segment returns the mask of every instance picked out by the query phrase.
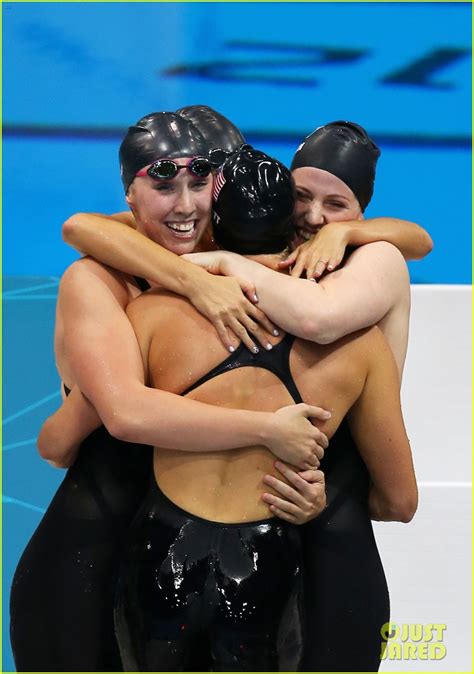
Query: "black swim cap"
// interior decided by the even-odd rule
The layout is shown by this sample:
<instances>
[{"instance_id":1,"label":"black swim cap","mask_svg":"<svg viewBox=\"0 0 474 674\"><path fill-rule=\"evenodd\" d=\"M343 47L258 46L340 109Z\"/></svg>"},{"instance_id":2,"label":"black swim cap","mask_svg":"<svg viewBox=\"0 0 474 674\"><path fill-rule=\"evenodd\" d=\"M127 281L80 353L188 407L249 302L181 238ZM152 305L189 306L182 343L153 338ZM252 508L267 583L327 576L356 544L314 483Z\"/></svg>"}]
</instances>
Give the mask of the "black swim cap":
<instances>
[{"instance_id":1,"label":"black swim cap","mask_svg":"<svg viewBox=\"0 0 474 674\"><path fill-rule=\"evenodd\" d=\"M296 152L291 165L291 170L303 167L312 167L324 170L334 175L344 182L354 192L363 212L372 198L374 187L376 164L381 152L362 127L354 123L342 121L337 121L318 128L305 139Z\"/></svg>"},{"instance_id":2,"label":"black swim cap","mask_svg":"<svg viewBox=\"0 0 474 674\"><path fill-rule=\"evenodd\" d=\"M282 251L292 238L294 231L292 219L295 202L294 184L290 172L282 163L247 145L227 159L215 179L214 194L213 230L215 240L221 248L243 254L273 253Z\"/></svg>"},{"instance_id":3,"label":"black swim cap","mask_svg":"<svg viewBox=\"0 0 474 674\"><path fill-rule=\"evenodd\" d=\"M244 137L238 128L227 118L209 106L203 105L191 105L177 110L177 114L185 118L197 127L201 133L208 146L208 151L220 149L227 153L232 152L238 149L246 142ZM226 154L222 153L220 161L215 163L221 164L225 159Z\"/></svg>"},{"instance_id":4,"label":"black swim cap","mask_svg":"<svg viewBox=\"0 0 474 674\"><path fill-rule=\"evenodd\" d=\"M149 114L142 118L133 126L129 127L126 135L121 144L119 154L122 180L125 190L127 191L137 172L146 166L161 158L170 158L203 156L207 155L207 146L204 139L199 130L188 120L174 112L158 112Z\"/></svg>"}]
</instances>

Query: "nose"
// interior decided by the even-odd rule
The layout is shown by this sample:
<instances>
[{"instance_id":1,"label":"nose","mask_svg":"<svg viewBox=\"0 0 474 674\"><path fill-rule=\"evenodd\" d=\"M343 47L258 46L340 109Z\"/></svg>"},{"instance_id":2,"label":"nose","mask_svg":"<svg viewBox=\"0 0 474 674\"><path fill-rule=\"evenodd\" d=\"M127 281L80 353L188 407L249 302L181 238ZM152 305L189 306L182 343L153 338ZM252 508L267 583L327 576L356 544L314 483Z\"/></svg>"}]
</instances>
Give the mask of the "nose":
<instances>
[{"instance_id":1,"label":"nose","mask_svg":"<svg viewBox=\"0 0 474 674\"><path fill-rule=\"evenodd\" d=\"M307 224L313 226L317 226L325 224L325 220L323 210L321 204L315 201L312 201L305 213L305 220Z\"/></svg>"},{"instance_id":2,"label":"nose","mask_svg":"<svg viewBox=\"0 0 474 674\"><path fill-rule=\"evenodd\" d=\"M194 201L192 193L185 184L178 192L177 197L174 208L175 212L183 216L190 216L194 211Z\"/></svg>"}]
</instances>

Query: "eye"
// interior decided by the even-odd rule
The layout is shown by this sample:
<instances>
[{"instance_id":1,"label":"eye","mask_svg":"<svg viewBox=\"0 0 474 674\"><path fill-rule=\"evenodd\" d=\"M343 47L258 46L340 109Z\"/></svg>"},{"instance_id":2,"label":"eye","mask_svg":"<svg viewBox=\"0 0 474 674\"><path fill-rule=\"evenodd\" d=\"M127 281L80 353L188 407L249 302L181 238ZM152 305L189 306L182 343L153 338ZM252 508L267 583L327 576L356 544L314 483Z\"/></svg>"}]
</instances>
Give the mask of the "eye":
<instances>
[{"instance_id":1,"label":"eye","mask_svg":"<svg viewBox=\"0 0 474 674\"><path fill-rule=\"evenodd\" d=\"M326 203L331 208L337 209L341 209L346 208L346 207L345 203L336 200L332 200Z\"/></svg>"},{"instance_id":2,"label":"eye","mask_svg":"<svg viewBox=\"0 0 474 674\"><path fill-rule=\"evenodd\" d=\"M205 188L209 185L209 181L206 177L206 179L198 179L192 182L191 187L192 189L197 190L201 190Z\"/></svg>"},{"instance_id":3,"label":"eye","mask_svg":"<svg viewBox=\"0 0 474 674\"><path fill-rule=\"evenodd\" d=\"M157 182L154 186L154 190L161 192L169 192L173 191L174 187L173 186L170 182Z\"/></svg>"},{"instance_id":4,"label":"eye","mask_svg":"<svg viewBox=\"0 0 474 674\"><path fill-rule=\"evenodd\" d=\"M296 190L296 198L300 201L306 201L310 200L310 197L306 193L299 190Z\"/></svg>"}]
</instances>

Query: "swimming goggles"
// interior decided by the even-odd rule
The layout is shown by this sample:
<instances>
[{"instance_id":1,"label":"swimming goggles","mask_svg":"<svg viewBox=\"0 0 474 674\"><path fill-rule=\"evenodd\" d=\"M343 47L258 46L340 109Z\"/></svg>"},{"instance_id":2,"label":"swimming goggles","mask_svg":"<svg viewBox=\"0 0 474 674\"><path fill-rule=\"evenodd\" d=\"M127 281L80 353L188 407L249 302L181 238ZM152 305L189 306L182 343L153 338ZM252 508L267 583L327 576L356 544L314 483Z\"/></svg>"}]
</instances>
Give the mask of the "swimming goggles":
<instances>
[{"instance_id":1,"label":"swimming goggles","mask_svg":"<svg viewBox=\"0 0 474 674\"><path fill-rule=\"evenodd\" d=\"M203 178L209 176L214 167L208 158L198 156L193 158L189 163L182 165L177 164L173 159L159 159L147 167L143 168L136 173L136 177L148 175L156 180L170 180L176 177L181 169L187 169L192 176Z\"/></svg>"}]
</instances>

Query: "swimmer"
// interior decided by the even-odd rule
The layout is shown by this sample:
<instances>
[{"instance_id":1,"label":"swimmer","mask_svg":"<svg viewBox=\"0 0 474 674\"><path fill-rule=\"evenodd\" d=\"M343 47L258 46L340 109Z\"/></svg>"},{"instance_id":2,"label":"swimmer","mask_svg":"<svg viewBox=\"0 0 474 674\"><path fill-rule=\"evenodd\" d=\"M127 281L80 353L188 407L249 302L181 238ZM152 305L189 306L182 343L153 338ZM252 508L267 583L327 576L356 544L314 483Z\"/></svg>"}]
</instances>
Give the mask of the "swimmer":
<instances>
[{"instance_id":1,"label":"swimmer","mask_svg":"<svg viewBox=\"0 0 474 674\"><path fill-rule=\"evenodd\" d=\"M323 413L308 406L290 407L273 413L217 408L144 386L141 354L124 309L146 284L85 257L70 266L60 284L56 331L57 364L62 380L71 393L56 416L44 427L39 445L45 458L70 468L22 556L14 576L10 601L12 649L18 671L120 671L121 664L114 632L112 610L119 556L125 531L142 500L150 475L150 448L134 442L173 448L178 441L182 448L191 452L201 448L200 437L208 436L211 451L233 449L236 441L227 434L231 427L241 447L262 443L283 460L290 460L301 469L316 465L328 440L306 418ZM161 113L141 119L130 131L122 149L123 179L128 189L131 164L140 153L139 169L156 160L167 160L156 170L176 171L177 175L159 183L148 176L139 179L139 187L129 189L127 198L133 201L141 232L160 240L162 253L157 274L165 287L195 299L198 310L212 318L223 336L229 327L242 332L256 320L273 329L258 309L242 295L238 281L214 278L183 260L175 253L193 250L211 220L212 167L206 158L210 148L194 123L174 113ZM52 442L55 422L61 428ZM306 494L314 498L314 484Z\"/></svg>"},{"instance_id":2,"label":"swimmer","mask_svg":"<svg viewBox=\"0 0 474 674\"><path fill-rule=\"evenodd\" d=\"M274 514L281 504L273 457L265 448L256 447L209 454L204 437L200 454L155 447L152 485L132 527L121 573L116 614L117 632L126 671L297 671L302 654L299 598L302 566L305 578L313 575L315 569L304 567L304 553L295 526L266 518L265 502ZM324 457L343 473L336 502L328 502L334 516L343 507L344 521L339 516L339 537L346 536L345 550L351 560L360 559L371 568L374 545L368 510L376 519L410 521L416 508L417 494L410 449L400 412L398 371L391 351L379 328L367 328L329 345L319 345L287 335L272 338L272 349L253 355L242 346L228 358L208 322L186 301L158 288L141 295L126 308L138 338L150 385L212 404L270 410L288 401L324 404L332 414L322 429L332 439L345 417L361 454L349 459L358 474L344 473L348 465L337 443L332 457L332 441ZM216 180L214 237L219 245L254 258L253 264L265 264L281 254L292 239L293 185L288 169L262 153L247 146L228 159ZM299 475L289 472L281 496L287 496L298 482ZM337 596L341 579L333 572L323 579ZM323 640L314 634L315 648L325 649ZM351 480L363 478L356 494ZM353 597L345 596L350 607Z\"/></svg>"}]
</instances>

